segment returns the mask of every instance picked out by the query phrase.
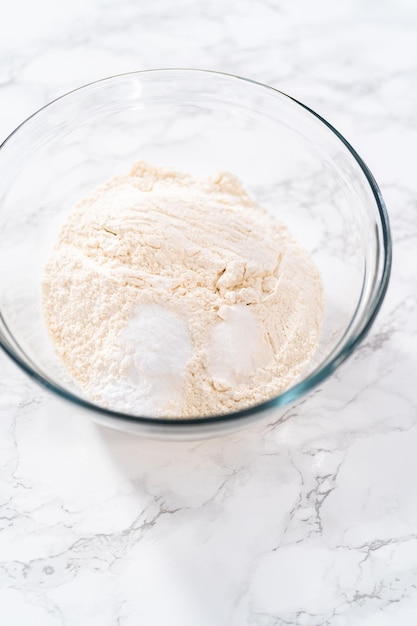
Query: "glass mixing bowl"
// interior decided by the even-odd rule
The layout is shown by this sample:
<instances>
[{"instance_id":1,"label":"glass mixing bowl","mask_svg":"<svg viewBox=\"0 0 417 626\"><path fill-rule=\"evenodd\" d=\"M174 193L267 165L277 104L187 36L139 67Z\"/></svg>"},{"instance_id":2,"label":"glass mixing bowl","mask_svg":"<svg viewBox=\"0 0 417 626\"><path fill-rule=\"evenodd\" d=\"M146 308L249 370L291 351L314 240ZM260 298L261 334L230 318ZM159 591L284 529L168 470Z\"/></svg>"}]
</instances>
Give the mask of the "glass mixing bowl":
<instances>
[{"instance_id":1,"label":"glass mixing bowl","mask_svg":"<svg viewBox=\"0 0 417 626\"><path fill-rule=\"evenodd\" d=\"M358 345L368 331L380 307L387 287L391 261L391 242L387 214L381 194L370 171L351 146L331 125L304 105L281 92L251 80L210 71L169 69L144 71L108 78L77 89L47 105L19 126L0 148L0 345L22 369L43 386L101 422L115 428L167 439L209 436L236 428L271 413L277 418L283 410L330 376ZM41 313L40 284L44 266L60 227L76 202L98 185L117 174L127 172L138 159L203 177L227 170L240 178L250 195L288 225L293 235L313 257L324 283L325 315L320 343L316 353L294 385L272 400L235 413L192 419L165 419L115 413L92 403L75 387L54 351Z\"/></svg>"}]
</instances>

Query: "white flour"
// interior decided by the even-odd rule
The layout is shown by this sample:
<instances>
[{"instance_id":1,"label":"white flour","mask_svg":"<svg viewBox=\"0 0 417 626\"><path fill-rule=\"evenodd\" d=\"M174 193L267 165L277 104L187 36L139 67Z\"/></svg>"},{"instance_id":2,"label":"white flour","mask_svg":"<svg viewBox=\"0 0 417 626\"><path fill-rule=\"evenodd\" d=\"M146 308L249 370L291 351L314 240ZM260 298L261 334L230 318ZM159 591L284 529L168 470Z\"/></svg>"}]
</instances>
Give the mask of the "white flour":
<instances>
[{"instance_id":1,"label":"white flour","mask_svg":"<svg viewBox=\"0 0 417 626\"><path fill-rule=\"evenodd\" d=\"M223 413L247 407L280 393L294 381L316 348L323 315L322 285L318 272L310 258L290 236L286 227L252 201L233 176L224 173L210 180L197 180L187 175L141 163L134 167L129 175L114 178L78 205L65 224L46 267L43 285L43 307L46 321L58 352L75 380L91 399L112 409L153 416L192 416Z\"/></svg>"}]
</instances>

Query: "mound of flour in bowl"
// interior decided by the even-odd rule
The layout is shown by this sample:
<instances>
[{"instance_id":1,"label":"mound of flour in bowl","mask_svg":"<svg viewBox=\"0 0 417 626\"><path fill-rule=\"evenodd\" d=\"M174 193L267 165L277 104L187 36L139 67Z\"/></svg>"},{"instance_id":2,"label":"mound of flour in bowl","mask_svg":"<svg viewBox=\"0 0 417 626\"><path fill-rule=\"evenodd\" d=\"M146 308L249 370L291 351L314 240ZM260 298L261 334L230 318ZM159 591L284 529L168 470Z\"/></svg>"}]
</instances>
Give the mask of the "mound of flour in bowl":
<instances>
[{"instance_id":1,"label":"mound of flour in bowl","mask_svg":"<svg viewBox=\"0 0 417 626\"><path fill-rule=\"evenodd\" d=\"M250 199L235 177L224 173L207 180L197 180L189 175L139 162L128 175L115 177L78 204L65 223L46 266L42 289L42 300L45 319L58 353L76 382L90 399L109 408L138 415L187 417L223 413L238 410L268 399L285 390L296 378L317 347L323 313L322 285L318 271L307 253L293 240L285 226Z\"/></svg>"}]
</instances>

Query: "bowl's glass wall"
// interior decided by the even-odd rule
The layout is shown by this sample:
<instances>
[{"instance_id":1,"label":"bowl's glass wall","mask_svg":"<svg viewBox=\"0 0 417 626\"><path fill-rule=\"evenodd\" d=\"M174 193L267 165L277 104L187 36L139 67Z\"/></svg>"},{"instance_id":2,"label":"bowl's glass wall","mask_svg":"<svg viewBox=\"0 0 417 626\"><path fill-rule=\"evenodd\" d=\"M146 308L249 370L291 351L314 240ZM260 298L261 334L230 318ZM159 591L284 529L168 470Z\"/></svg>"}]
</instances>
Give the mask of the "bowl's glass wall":
<instances>
[{"instance_id":1,"label":"bowl's glass wall","mask_svg":"<svg viewBox=\"0 0 417 626\"><path fill-rule=\"evenodd\" d=\"M237 175L253 197L288 225L293 234L312 255L322 274L325 297L325 317L319 349L301 379L320 367L357 334L364 321L369 300L375 290L382 271L382 236L377 204L365 175L353 156L332 130L304 108L283 94L245 80L211 73L187 71L158 71L127 75L96 83L68 95L50 105L31 118L10 137L0 151L0 228L2 244L0 248L0 305L3 340L35 370L58 386L75 390L53 349L43 321L40 305L40 283L44 265L60 226L76 202L95 187L116 174L127 172L135 161L143 160L189 172L196 176L210 176L223 169Z\"/></svg>"}]
</instances>

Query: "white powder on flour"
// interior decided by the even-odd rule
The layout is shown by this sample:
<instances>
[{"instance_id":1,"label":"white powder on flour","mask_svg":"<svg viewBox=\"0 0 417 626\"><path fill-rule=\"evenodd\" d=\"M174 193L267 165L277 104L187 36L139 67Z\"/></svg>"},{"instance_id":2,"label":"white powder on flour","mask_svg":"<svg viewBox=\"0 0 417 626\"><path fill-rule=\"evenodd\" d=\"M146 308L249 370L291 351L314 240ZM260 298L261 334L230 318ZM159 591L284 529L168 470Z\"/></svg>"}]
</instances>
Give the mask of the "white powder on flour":
<instances>
[{"instance_id":1,"label":"white powder on flour","mask_svg":"<svg viewBox=\"0 0 417 626\"><path fill-rule=\"evenodd\" d=\"M197 180L188 175L139 162L128 175L114 178L76 206L65 224L46 267L43 284L43 308L46 321L57 350L73 377L91 399L112 409L153 416L192 416L223 413L247 407L280 393L293 382L312 355L317 345L323 314L323 297L320 276L311 259L291 237L285 226L251 200L235 177L225 173L208 180Z\"/></svg>"}]
</instances>

